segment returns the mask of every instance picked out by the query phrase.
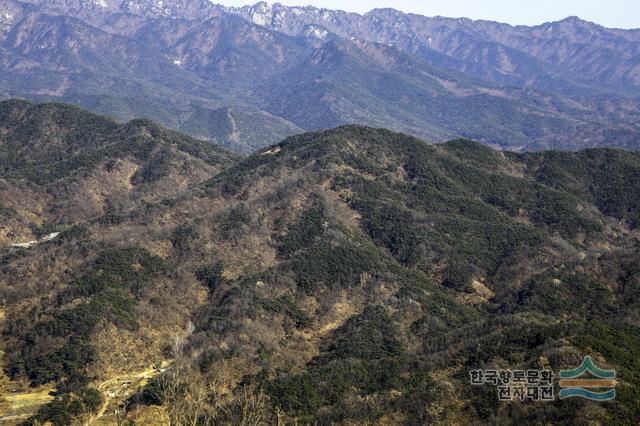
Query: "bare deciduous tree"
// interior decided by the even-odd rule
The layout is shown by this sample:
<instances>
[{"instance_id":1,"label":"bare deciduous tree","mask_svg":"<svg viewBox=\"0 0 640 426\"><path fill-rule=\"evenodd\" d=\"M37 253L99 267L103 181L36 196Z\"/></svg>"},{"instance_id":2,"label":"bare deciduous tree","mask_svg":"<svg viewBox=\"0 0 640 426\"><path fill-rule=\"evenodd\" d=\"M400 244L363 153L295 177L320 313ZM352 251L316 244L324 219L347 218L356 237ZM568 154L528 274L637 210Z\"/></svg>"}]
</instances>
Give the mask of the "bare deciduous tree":
<instances>
[{"instance_id":1,"label":"bare deciduous tree","mask_svg":"<svg viewBox=\"0 0 640 426\"><path fill-rule=\"evenodd\" d=\"M239 425L244 426L258 426L266 423L266 418L267 404L268 400L265 394L261 391L257 394L248 391L246 387L243 390L242 413Z\"/></svg>"},{"instance_id":2,"label":"bare deciduous tree","mask_svg":"<svg viewBox=\"0 0 640 426\"><path fill-rule=\"evenodd\" d=\"M173 339L171 346L171 352L174 359L175 360L177 360L182 356L185 344L185 338L177 334L176 334Z\"/></svg>"},{"instance_id":3,"label":"bare deciduous tree","mask_svg":"<svg viewBox=\"0 0 640 426\"><path fill-rule=\"evenodd\" d=\"M188 320L186 328L187 336L192 335L195 330L195 324L190 320Z\"/></svg>"}]
</instances>

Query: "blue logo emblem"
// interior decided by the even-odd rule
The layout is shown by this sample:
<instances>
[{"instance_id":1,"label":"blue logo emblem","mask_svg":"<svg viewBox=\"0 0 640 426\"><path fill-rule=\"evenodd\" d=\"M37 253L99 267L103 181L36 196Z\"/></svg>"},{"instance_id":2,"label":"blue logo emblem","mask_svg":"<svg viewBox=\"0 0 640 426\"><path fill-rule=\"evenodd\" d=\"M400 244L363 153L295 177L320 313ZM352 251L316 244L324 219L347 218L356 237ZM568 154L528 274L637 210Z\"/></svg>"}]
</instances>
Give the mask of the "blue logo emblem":
<instances>
[{"instance_id":1,"label":"blue logo emblem","mask_svg":"<svg viewBox=\"0 0 640 426\"><path fill-rule=\"evenodd\" d=\"M590 356L585 356L580 366L572 370L560 370L560 385L561 389L559 393L560 400L572 397L580 397L596 401L607 401L615 398L616 392L614 388L617 384L615 370L604 370L597 367L593 362ZM587 373L589 373L588 377L581 377ZM590 389L598 389L598 392Z\"/></svg>"}]
</instances>

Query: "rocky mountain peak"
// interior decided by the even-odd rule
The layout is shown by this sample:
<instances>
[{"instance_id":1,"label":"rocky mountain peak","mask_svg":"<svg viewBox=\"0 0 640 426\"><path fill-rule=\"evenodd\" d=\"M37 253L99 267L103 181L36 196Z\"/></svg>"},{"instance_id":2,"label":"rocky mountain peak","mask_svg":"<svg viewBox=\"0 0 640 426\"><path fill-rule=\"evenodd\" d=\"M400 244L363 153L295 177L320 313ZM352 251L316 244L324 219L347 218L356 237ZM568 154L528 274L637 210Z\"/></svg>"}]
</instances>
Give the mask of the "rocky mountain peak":
<instances>
[{"instance_id":1,"label":"rocky mountain peak","mask_svg":"<svg viewBox=\"0 0 640 426\"><path fill-rule=\"evenodd\" d=\"M119 9L143 16L148 15L181 19L202 19L210 17L215 14L215 8L213 4L206 0L123 0Z\"/></svg>"},{"instance_id":2,"label":"rocky mountain peak","mask_svg":"<svg viewBox=\"0 0 640 426\"><path fill-rule=\"evenodd\" d=\"M330 33L325 27L319 25L311 24L305 28L302 34L304 37L321 40L325 40L329 37Z\"/></svg>"},{"instance_id":3,"label":"rocky mountain peak","mask_svg":"<svg viewBox=\"0 0 640 426\"><path fill-rule=\"evenodd\" d=\"M12 25L14 21L14 15L11 10L6 9L4 10L0 10L0 30L5 30L9 29Z\"/></svg>"},{"instance_id":4,"label":"rocky mountain peak","mask_svg":"<svg viewBox=\"0 0 640 426\"><path fill-rule=\"evenodd\" d=\"M83 17L90 19L104 13L126 13L139 16L195 20L196 19L205 19L220 13L220 9L207 0L63 0L52 2L45 0L29 0L29 2L37 5L43 10L49 13Z\"/></svg>"},{"instance_id":5,"label":"rocky mountain peak","mask_svg":"<svg viewBox=\"0 0 640 426\"><path fill-rule=\"evenodd\" d=\"M13 0L9 0L0 2L0 34L7 33L12 27L14 23L18 21L22 12L24 8L23 5Z\"/></svg>"}]
</instances>

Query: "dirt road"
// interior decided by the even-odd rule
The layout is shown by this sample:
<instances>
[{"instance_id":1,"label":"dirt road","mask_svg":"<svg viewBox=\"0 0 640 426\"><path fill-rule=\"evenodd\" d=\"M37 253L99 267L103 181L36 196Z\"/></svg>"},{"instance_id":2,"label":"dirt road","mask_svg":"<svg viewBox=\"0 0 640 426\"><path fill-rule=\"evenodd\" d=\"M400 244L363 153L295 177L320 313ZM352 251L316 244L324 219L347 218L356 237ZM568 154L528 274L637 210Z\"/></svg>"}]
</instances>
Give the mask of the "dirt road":
<instances>
[{"instance_id":1,"label":"dirt road","mask_svg":"<svg viewBox=\"0 0 640 426\"><path fill-rule=\"evenodd\" d=\"M125 399L138 389L146 384L148 380L160 374L157 369L151 368L146 370L141 371L115 377L98 384L97 389L102 393L104 401L102 405L94 417L87 423L89 424L103 417L111 404L115 401L121 401ZM118 395L114 396L110 392L115 390Z\"/></svg>"}]
</instances>

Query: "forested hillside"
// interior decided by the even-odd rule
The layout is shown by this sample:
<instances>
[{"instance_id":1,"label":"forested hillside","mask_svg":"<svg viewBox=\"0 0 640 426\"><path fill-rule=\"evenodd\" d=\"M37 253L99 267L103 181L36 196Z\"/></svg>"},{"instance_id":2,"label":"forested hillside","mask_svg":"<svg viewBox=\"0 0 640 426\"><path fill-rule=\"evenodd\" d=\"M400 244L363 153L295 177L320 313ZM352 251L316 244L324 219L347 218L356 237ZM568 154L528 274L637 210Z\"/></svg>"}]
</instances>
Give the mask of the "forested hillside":
<instances>
[{"instance_id":1,"label":"forested hillside","mask_svg":"<svg viewBox=\"0 0 640 426\"><path fill-rule=\"evenodd\" d=\"M69 107L14 103L3 105L1 145L15 154L1 158L3 246L0 250L0 298L3 302L2 331L5 397L11 388L57 389L58 395L26 423L52 418L57 425L100 414L102 421L115 421L115 407L129 421L185 424L197 418L204 424L274 423L325 424L538 423L575 424L578 418L606 424L632 424L640 417L639 336L640 256L639 231L640 155L614 149L519 154L497 151L464 138L436 145L386 130L352 126L294 136L241 160L146 121L122 125ZM575 368L587 354L601 367L618 371L617 399L602 403L576 399L548 402L498 402L495 386L470 386L469 370L484 368L561 370ZM82 174L85 192L100 193L98 184L120 181L124 163L136 165L127 175L129 190L109 184L100 207L78 213L73 192L63 192ZM123 397L109 396L103 382L158 366L146 386ZM59 237L24 250L8 245L53 229L61 230ZM62 149L83 161L48 162ZM166 162L156 152L172 151ZM81 113L83 126L71 125ZM157 192L156 183L171 191ZM105 400L109 411L99 409Z\"/></svg>"}]
</instances>

